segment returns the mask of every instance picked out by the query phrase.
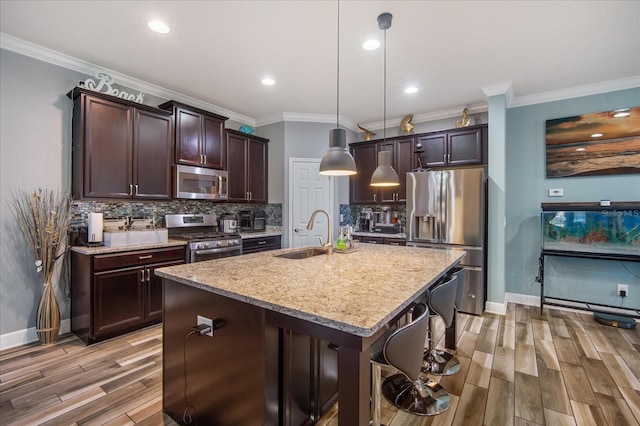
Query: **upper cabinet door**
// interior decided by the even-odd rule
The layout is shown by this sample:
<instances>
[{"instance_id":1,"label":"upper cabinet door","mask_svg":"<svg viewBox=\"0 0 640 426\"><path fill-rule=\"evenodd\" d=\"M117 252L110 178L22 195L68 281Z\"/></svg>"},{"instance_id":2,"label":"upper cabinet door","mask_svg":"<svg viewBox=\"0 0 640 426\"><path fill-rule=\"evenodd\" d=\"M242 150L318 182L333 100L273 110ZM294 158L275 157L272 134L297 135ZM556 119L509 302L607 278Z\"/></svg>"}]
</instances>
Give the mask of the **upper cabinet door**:
<instances>
[{"instance_id":1,"label":"upper cabinet door","mask_svg":"<svg viewBox=\"0 0 640 426\"><path fill-rule=\"evenodd\" d=\"M172 161L171 154L173 122L172 116L156 114L152 112L136 109L134 133L133 168L134 186L134 197L150 199L171 199L171 165Z\"/></svg>"},{"instance_id":2,"label":"upper cabinet door","mask_svg":"<svg viewBox=\"0 0 640 426\"><path fill-rule=\"evenodd\" d=\"M224 139L224 121L204 115L202 117L203 132L201 152L203 156L203 165L207 167L225 170L226 168L226 156Z\"/></svg>"},{"instance_id":3,"label":"upper cabinet door","mask_svg":"<svg viewBox=\"0 0 640 426\"><path fill-rule=\"evenodd\" d=\"M202 158L200 148L202 134L201 115L197 113L181 108L176 108L175 113L176 139L175 143L176 149L176 162L179 163L198 166L202 165Z\"/></svg>"},{"instance_id":4,"label":"upper cabinet door","mask_svg":"<svg viewBox=\"0 0 640 426\"><path fill-rule=\"evenodd\" d=\"M432 167L443 166L447 163L446 150L447 137L446 133L439 133L437 134L427 135L417 138L417 143L421 143L423 152L421 158L423 167Z\"/></svg>"},{"instance_id":5,"label":"upper cabinet door","mask_svg":"<svg viewBox=\"0 0 640 426\"><path fill-rule=\"evenodd\" d=\"M249 138L247 144L248 153L247 154L247 179L249 195L249 201L256 203L268 203L267 182L268 170L267 143Z\"/></svg>"},{"instance_id":6,"label":"upper cabinet door","mask_svg":"<svg viewBox=\"0 0 640 426\"><path fill-rule=\"evenodd\" d=\"M396 152L394 165L399 176L400 186L395 189L396 197L395 201L403 203L406 202L406 173L410 172L417 167L414 154L415 148L414 138L410 137L396 140L395 152Z\"/></svg>"},{"instance_id":7,"label":"upper cabinet door","mask_svg":"<svg viewBox=\"0 0 640 426\"><path fill-rule=\"evenodd\" d=\"M83 95L81 101L84 106L82 117L77 118L84 121L84 133L73 143L84 146L74 148L84 150L83 166L83 197L104 198L129 198L132 194L132 167L131 163L133 108L104 99ZM76 173L80 165L76 164ZM74 159L77 164L79 159Z\"/></svg>"},{"instance_id":8,"label":"upper cabinet door","mask_svg":"<svg viewBox=\"0 0 640 426\"><path fill-rule=\"evenodd\" d=\"M246 158L246 138L227 131L227 159L228 181L228 201L247 201L248 195L246 176L247 165Z\"/></svg>"},{"instance_id":9,"label":"upper cabinet door","mask_svg":"<svg viewBox=\"0 0 640 426\"><path fill-rule=\"evenodd\" d=\"M448 164L453 165L473 164L482 163L482 134L483 128L470 129L453 131L448 133Z\"/></svg>"},{"instance_id":10,"label":"upper cabinet door","mask_svg":"<svg viewBox=\"0 0 640 426\"><path fill-rule=\"evenodd\" d=\"M374 204L377 200L377 192L375 188L370 186L371 177L377 165L377 144L373 143L351 146L351 151L356 164L357 174L350 176L350 202L356 204Z\"/></svg>"}]
</instances>

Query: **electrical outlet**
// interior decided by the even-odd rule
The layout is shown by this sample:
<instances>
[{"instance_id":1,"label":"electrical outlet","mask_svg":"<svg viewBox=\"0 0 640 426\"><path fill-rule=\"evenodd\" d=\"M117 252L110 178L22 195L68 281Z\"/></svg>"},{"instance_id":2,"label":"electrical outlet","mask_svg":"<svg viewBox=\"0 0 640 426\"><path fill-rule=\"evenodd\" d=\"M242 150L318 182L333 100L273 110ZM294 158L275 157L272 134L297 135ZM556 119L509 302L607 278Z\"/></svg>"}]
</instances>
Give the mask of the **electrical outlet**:
<instances>
[{"instance_id":1,"label":"electrical outlet","mask_svg":"<svg viewBox=\"0 0 640 426\"><path fill-rule=\"evenodd\" d=\"M206 335L212 337L213 335L213 320L200 315L198 315L197 318L196 325L200 325L201 324L206 325L210 327L210 331L204 335Z\"/></svg>"},{"instance_id":2,"label":"electrical outlet","mask_svg":"<svg viewBox=\"0 0 640 426\"><path fill-rule=\"evenodd\" d=\"M620 296L622 296L622 292L624 292L624 295L627 296L629 295L628 290L628 285L626 284L617 284L617 294Z\"/></svg>"},{"instance_id":3,"label":"electrical outlet","mask_svg":"<svg viewBox=\"0 0 640 426\"><path fill-rule=\"evenodd\" d=\"M563 188L557 188L553 189L548 189L548 196L551 197L563 197Z\"/></svg>"}]
</instances>

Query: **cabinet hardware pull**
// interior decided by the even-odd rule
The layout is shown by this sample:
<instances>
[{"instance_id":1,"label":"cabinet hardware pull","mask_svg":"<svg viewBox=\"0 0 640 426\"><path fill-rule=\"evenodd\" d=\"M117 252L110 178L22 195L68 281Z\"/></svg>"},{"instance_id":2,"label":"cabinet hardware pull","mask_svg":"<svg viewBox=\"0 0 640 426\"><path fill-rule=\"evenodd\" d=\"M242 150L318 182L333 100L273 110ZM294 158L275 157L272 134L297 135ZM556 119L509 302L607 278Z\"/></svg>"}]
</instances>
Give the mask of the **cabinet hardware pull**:
<instances>
[{"instance_id":1,"label":"cabinet hardware pull","mask_svg":"<svg viewBox=\"0 0 640 426\"><path fill-rule=\"evenodd\" d=\"M451 154L448 154L448 163L452 162L451 161Z\"/></svg>"},{"instance_id":2,"label":"cabinet hardware pull","mask_svg":"<svg viewBox=\"0 0 640 426\"><path fill-rule=\"evenodd\" d=\"M377 195L375 192L373 195L373 201L376 202L377 200L376 201Z\"/></svg>"},{"instance_id":3,"label":"cabinet hardware pull","mask_svg":"<svg viewBox=\"0 0 640 426\"><path fill-rule=\"evenodd\" d=\"M146 281L149 282L150 282L150 270L148 269L146 269Z\"/></svg>"},{"instance_id":4,"label":"cabinet hardware pull","mask_svg":"<svg viewBox=\"0 0 640 426\"><path fill-rule=\"evenodd\" d=\"M137 196L139 192L139 187L137 183L135 186L135 191L134 195Z\"/></svg>"},{"instance_id":5,"label":"cabinet hardware pull","mask_svg":"<svg viewBox=\"0 0 640 426\"><path fill-rule=\"evenodd\" d=\"M144 270L140 270L140 273L141 277L140 282L143 283L145 282L145 275Z\"/></svg>"},{"instance_id":6,"label":"cabinet hardware pull","mask_svg":"<svg viewBox=\"0 0 640 426\"><path fill-rule=\"evenodd\" d=\"M447 158L446 154L443 154L443 163L446 163L446 156Z\"/></svg>"},{"instance_id":7,"label":"cabinet hardware pull","mask_svg":"<svg viewBox=\"0 0 640 426\"><path fill-rule=\"evenodd\" d=\"M374 240L368 242L371 244L377 244L377 241L372 241Z\"/></svg>"},{"instance_id":8,"label":"cabinet hardware pull","mask_svg":"<svg viewBox=\"0 0 640 426\"><path fill-rule=\"evenodd\" d=\"M207 164L207 158L206 154L204 155L203 156L204 159L203 164Z\"/></svg>"},{"instance_id":9,"label":"cabinet hardware pull","mask_svg":"<svg viewBox=\"0 0 640 426\"><path fill-rule=\"evenodd\" d=\"M248 193L250 194L250 200L252 200L252 192Z\"/></svg>"},{"instance_id":10,"label":"cabinet hardware pull","mask_svg":"<svg viewBox=\"0 0 640 426\"><path fill-rule=\"evenodd\" d=\"M132 184L128 185L130 186L129 191L129 196L133 196L133 186Z\"/></svg>"},{"instance_id":11,"label":"cabinet hardware pull","mask_svg":"<svg viewBox=\"0 0 640 426\"><path fill-rule=\"evenodd\" d=\"M139 256L139 260L150 259L154 256L152 255L146 255L142 256Z\"/></svg>"},{"instance_id":12,"label":"cabinet hardware pull","mask_svg":"<svg viewBox=\"0 0 640 426\"><path fill-rule=\"evenodd\" d=\"M259 245L263 245L267 243L267 241L259 241L258 243Z\"/></svg>"},{"instance_id":13,"label":"cabinet hardware pull","mask_svg":"<svg viewBox=\"0 0 640 426\"><path fill-rule=\"evenodd\" d=\"M388 244L391 245L398 246L401 244L397 242L392 242Z\"/></svg>"}]
</instances>

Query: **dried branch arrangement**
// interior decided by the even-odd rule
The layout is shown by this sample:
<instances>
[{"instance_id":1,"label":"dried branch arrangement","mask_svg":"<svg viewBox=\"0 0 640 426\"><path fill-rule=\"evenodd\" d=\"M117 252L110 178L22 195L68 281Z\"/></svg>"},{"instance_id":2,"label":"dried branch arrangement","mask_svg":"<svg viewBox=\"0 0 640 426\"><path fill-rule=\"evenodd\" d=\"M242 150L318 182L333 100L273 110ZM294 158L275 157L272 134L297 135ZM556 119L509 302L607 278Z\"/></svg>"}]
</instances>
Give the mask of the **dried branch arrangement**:
<instances>
[{"instance_id":1,"label":"dried branch arrangement","mask_svg":"<svg viewBox=\"0 0 640 426\"><path fill-rule=\"evenodd\" d=\"M63 194L59 190L39 189L31 192L20 190L11 193L12 202L10 206L23 234L28 246L34 257L36 270L42 273L45 284L50 283L53 277L56 261L65 254L70 217L71 201L68 194Z\"/></svg>"}]
</instances>

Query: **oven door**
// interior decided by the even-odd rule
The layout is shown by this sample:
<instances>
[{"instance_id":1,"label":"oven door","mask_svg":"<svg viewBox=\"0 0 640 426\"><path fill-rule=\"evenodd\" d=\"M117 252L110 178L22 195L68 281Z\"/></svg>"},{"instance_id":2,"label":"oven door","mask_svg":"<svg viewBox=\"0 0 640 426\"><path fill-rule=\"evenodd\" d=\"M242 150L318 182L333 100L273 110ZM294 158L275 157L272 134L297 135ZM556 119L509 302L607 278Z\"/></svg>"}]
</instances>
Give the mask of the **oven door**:
<instances>
[{"instance_id":1,"label":"oven door","mask_svg":"<svg viewBox=\"0 0 640 426\"><path fill-rule=\"evenodd\" d=\"M189 261L190 263L208 260L218 259L226 257L241 255L242 253L242 246L235 246L229 247L198 250L190 250L190 256Z\"/></svg>"}]
</instances>

